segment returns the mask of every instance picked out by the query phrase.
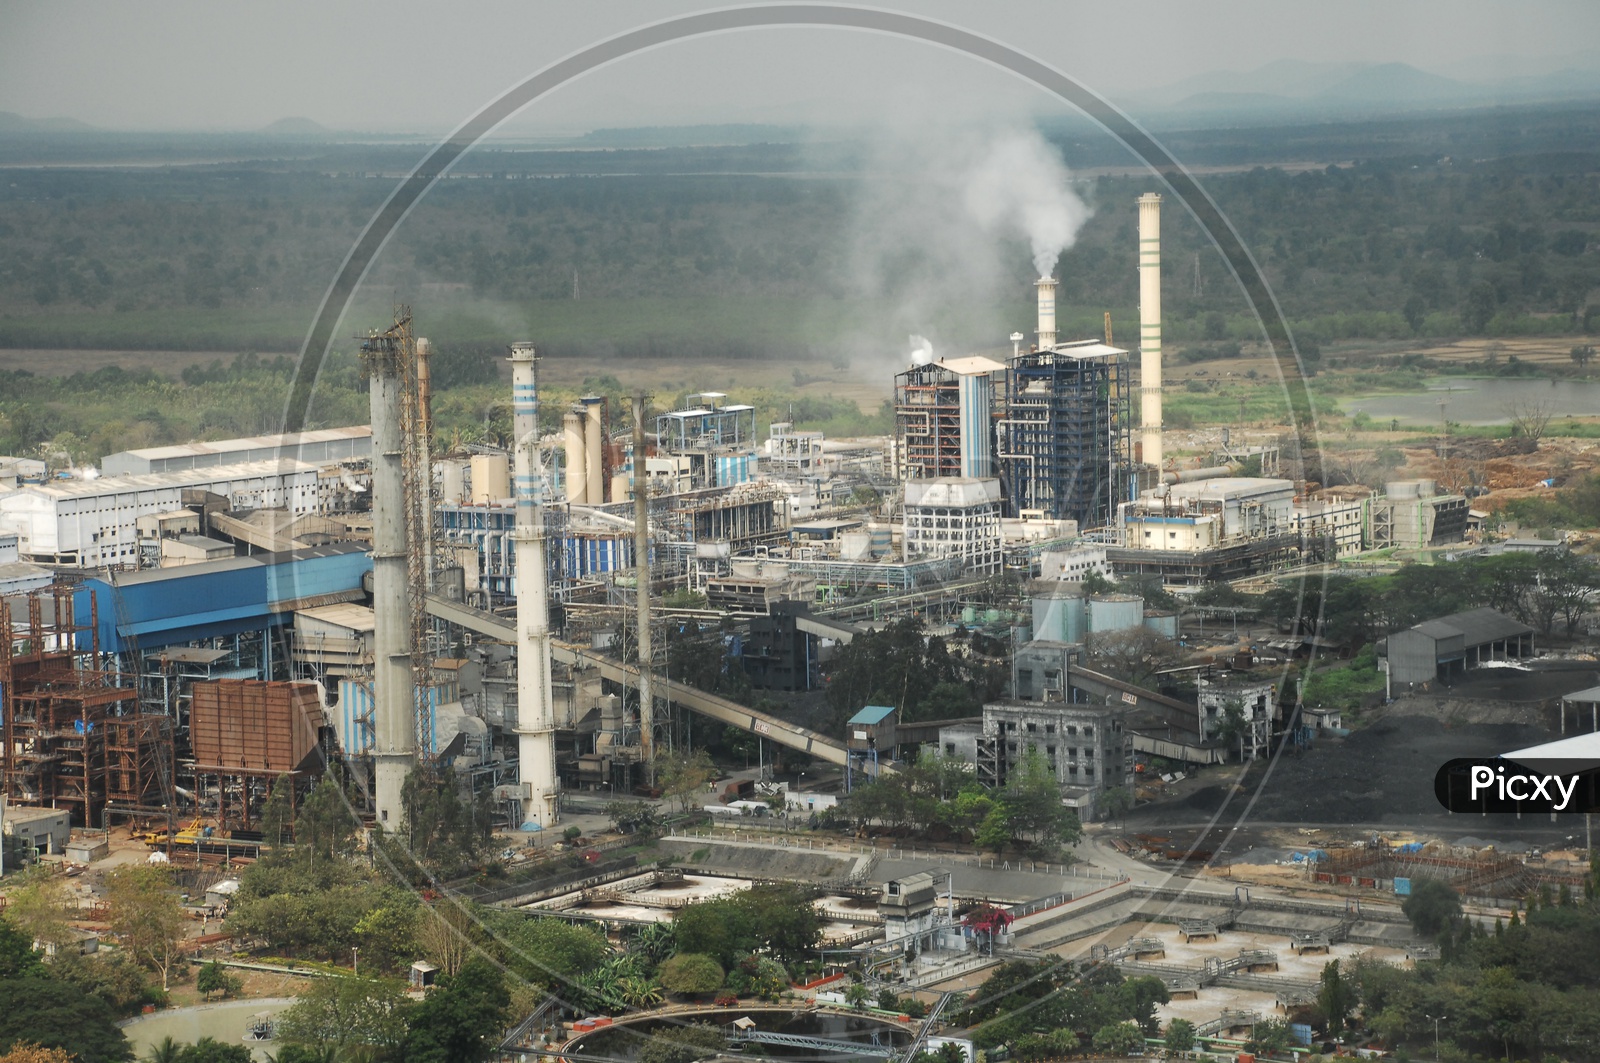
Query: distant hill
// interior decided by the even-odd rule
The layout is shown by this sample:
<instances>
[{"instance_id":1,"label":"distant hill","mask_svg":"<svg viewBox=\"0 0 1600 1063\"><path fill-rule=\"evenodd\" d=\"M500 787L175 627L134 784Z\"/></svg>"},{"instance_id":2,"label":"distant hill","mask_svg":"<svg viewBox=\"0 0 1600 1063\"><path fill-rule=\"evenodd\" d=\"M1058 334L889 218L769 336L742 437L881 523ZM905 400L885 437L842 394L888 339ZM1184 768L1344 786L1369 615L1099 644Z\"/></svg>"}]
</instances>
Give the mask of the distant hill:
<instances>
[{"instance_id":1,"label":"distant hill","mask_svg":"<svg viewBox=\"0 0 1600 1063\"><path fill-rule=\"evenodd\" d=\"M56 117L41 119L29 119L15 113L0 111L0 133L35 132L96 132L97 128L86 123L68 117Z\"/></svg>"},{"instance_id":2,"label":"distant hill","mask_svg":"<svg viewBox=\"0 0 1600 1063\"><path fill-rule=\"evenodd\" d=\"M271 136L319 137L332 135L333 131L310 118L298 116L280 119L262 128L259 133Z\"/></svg>"}]
</instances>

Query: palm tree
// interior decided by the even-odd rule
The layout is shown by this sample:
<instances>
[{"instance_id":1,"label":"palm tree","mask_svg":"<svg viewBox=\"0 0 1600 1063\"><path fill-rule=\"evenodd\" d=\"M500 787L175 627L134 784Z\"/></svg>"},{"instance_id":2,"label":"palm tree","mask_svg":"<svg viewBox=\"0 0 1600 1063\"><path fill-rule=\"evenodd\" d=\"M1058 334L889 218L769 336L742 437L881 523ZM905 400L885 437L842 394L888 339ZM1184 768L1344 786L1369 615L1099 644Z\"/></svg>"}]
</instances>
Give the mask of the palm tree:
<instances>
[{"instance_id":1,"label":"palm tree","mask_svg":"<svg viewBox=\"0 0 1600 1063\"><path fill-rule=\"evenodd\" d=\"M664 998L659 986L646 978L638 977L627 977L619 980L617 984L618 993L628 1007L643 1009L660 1004Z\"/></svg>"},{"instance_id":2,"label":"palm tree","mask_svg":"<svg viewBox=\"0 0 1600 1063\"><path fill-rule=\"evenodd\" d=\"M177 1042L169 1035L150 1048L144 1057L143 1063L176 1063L186 1046Z\"/></svg>"}]
</instances>

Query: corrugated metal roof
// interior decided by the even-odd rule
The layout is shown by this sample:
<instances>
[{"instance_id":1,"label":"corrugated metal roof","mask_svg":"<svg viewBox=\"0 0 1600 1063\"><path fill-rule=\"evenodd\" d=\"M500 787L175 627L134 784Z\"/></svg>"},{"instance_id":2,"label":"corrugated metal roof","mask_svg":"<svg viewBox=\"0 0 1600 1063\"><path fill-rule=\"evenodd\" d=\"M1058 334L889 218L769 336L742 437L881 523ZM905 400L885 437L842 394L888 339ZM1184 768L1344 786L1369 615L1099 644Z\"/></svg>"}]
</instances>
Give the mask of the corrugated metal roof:
<instances>
[{"instance_id":1,"label":"corrugated metal roof","mask_svg":"<svg viewBox=\"0 0 1600 1063\"><path fill-rule=\"evenodd\" d=\"M864 707L846 722L853 724L873 725L881 722L896 710L891 706L869 706Z\"/></svg>"},{"instance_id":2,"label":"corrugated metal roof","mask_svg":"<svg viewBox=\"0 0 1600 1063\"><path fill-rule=\"evenodd\" d=\"M203 467L164 472L102 476L95 479L54 480L44 484L19 486L18 493L32 492L58 499L92 497L174 487L189 487L228 481L316 471L316 465L285 458L266 461Z\"/></svg>"},{"instance_id":3,"label":"corrugated metal roof","mask_svg":"<svg viewBox=\"0 0 1600 1063\"><path fill-rule=\"evenodd\" d=\"M1424 622L1410 629L1436 639L1462 636L1467 647L1534 634L1534 629L1490 608L1478 608Z\"/></svg>"},{"instance_id":4,"label":"corrugated metal roof","mask_svg":"<svg viewBox=\"0 0 1600 1063\"><path fill-rule=\"evenodd\" d=\"M1001 363L983 356L968 356L953 358L942 358L934 363L959 375L984 375L1005 371L1005 366Z\"/></svg>"},{"instance_id":5,"label":"corrugated metal roof","mask_svg":"<svg viewBox=\"0 0 1600 1063\"><path fill-rule=\"evenodd\" d=\"M192 456L202 456L257 449L284 448L349 439L367 438L371 436L371 427L364 425L306 431L301 433L279 434L143 448L126 451L108 457L131 457L154 461L159 461Z\"/></svg>"}]
</instances>

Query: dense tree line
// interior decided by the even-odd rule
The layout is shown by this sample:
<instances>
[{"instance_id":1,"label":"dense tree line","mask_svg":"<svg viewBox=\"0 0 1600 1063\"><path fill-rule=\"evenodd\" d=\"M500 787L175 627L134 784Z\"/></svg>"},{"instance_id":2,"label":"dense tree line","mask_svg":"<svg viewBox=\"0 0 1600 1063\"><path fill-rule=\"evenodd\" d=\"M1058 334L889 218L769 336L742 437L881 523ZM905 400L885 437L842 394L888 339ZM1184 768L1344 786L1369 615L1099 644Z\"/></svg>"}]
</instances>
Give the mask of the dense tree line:
<instances>
[{"instance_id":1,"label":"dense tree line","mask_svg":"<svg viewBox=\"0 0 1600 1063\"><path fill-rule=\"evenodd\" d=\"M839 649L828 669L827 701L834 718L834 730L864 705L875 704L897 707L902 720L909 722L977 715L984 700L1000 694L1008 674L1002 658L955 653L943 637L928 635L918 617L897 619L878 631L861 634Z\"/></svg>"},{"instance_id":2,"label":"dense tree line","mask_svg":"<svg viewBox=\"0 0 1600 1063\"><path fill-rule=\"evenodd\" d=\"M1073 844L1082 834L1076 814L1061 804L1060 784L1039 750L1030 746L999 787L989 787L975 780L972 764L952 755L925 756L892 775L883 776L856 788L843 803L842 813L864 830L872 825L928 836L954 837L997 853L1013 846L1041 853L1053 853L1061 844Z\"/></svg>"},{"instance_id":3,"label":"dense tree line","mask_svg":"<svg viewBox=\"0 0 1600 1063\"><path fill-rule=\"evenodd\" d=\"M1559 632L1570 636L1589 607L1589 598L1600 583L1600 571L1586 558L1563 550L1538 554L1508 553L1437 565L1407 565L1390 575L1371 577L1334 575L1325 580L1284 583L1265 594L1256 604L1262 616L1276 621L1281 629L1325 637L1357 647L1389 633L1435 617L1479 607L1493 608L1547 633Z\"/></svg>"}]
</instances>

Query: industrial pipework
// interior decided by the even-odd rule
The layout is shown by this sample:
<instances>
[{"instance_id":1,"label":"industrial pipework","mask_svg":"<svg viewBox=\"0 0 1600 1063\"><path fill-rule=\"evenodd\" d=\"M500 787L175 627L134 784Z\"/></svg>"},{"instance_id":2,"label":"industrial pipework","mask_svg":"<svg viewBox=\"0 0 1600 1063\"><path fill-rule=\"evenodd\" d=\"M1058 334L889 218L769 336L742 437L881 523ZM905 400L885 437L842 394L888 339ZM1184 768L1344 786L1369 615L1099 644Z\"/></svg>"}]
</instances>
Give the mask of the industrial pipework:
<instances>
[{"instance_id":1,"label":"industrial pipework","mask_svg":"<svg viewBox=\"0 0 1600 1063\"><path fill-rule=\"evenodd\" d=\"M399 831L403 819L402 786L415 761L416 747L411 656L409 650L408 544L404 476L404 449L411 445L404 437L402 417L404 330L397 326L362 342L363 359L370 376L370 409L372 424L373 590L375 616L373 750L377 823L387 831Z\"/></svg>"},{"instance_id":2,"label":"industrial pipework","mask_svg":"<svg viewBox=\"0 0 1600 1063\"><path fill-rule=\"evenodd\" d=\"M1045 276L1035 282L1037 294L1037 318L1038 350L1044 351L1055 347L1057 336L1056 313L1056 303L1057 279Z\"/></svg>"},{"instance_id":3,"label":"industrial pipework","mask_svg":"<svg viewBox=\"0 0 1600 1063\"><path fill-rule=\"evenodd\" d=\"M1141 435L1143 462L1158 469L1163 465L1163 419L1162 396L1160 257L1160 194L1147 193L1138 198L1139 216L1139 270L1141 331L1140 338Z\"/></svg>"},{"instance_id":4,"label":"industrial pipework","mask_svg":"<svg viewBox=\"0 0 1600 1063\"><path fill-rule=\"evenodd\" d=\"M651 569L649 557L648 507L649 487L644 425L646 395L639 391L633 399L634 430L633 435L632 481L634 504L635 555L640 727L641 756L649 785L655 784L655 768L653 758L653 722L654 700L651 666L653 654L650 620Z\"/></svg>"},{"instance_id":5,"label":"industrial pipework","mask_svg":"<svg viewBox=\"0 0 1600 1063\"><path fill-rule=\"evenodd\" d=\"M547 549L543 519L537 407L536 351L529 341L512 344L514 439L515 554L517 614L517 719L518 749L524 828L553 826L558 816L548 599Z\"/></svg>"}]
</instances>

